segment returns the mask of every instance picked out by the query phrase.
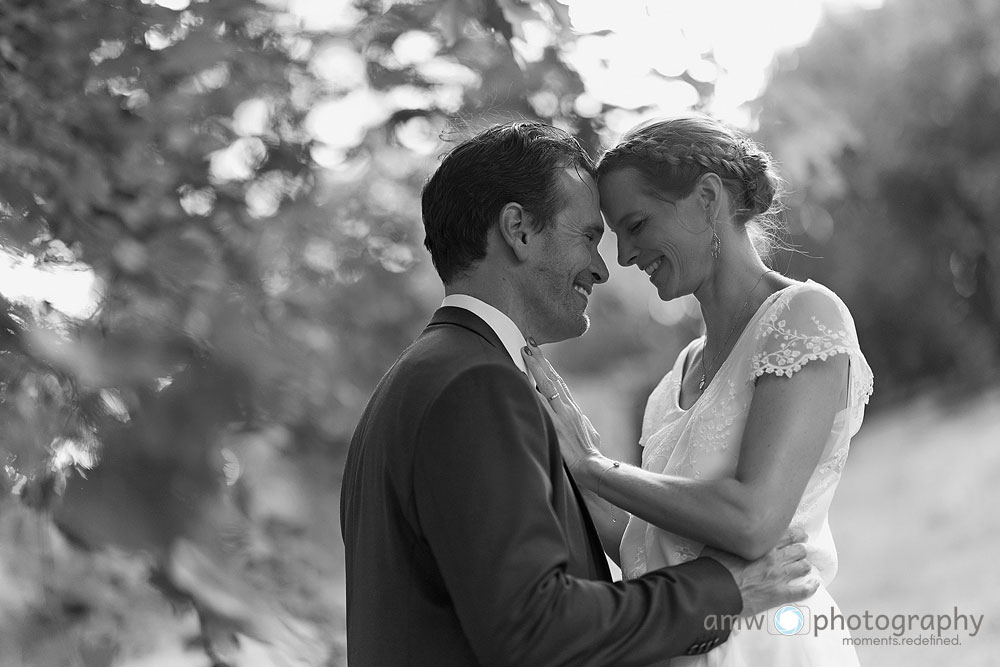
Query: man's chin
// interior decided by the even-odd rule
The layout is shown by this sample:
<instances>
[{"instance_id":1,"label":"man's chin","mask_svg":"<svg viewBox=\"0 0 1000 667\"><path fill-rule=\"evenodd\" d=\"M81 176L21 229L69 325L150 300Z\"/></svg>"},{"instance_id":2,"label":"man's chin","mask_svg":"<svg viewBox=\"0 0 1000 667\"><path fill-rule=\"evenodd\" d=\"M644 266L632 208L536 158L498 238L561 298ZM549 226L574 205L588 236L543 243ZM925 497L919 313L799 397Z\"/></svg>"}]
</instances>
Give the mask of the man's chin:
<instances>
[{"instance_id":1,"label":"man's chin","mask_svg":"<svg viewBox=\"0 0 1000 667\"><path fill-rule=\"evenodd\" d=\"M581 336L589 330L590 324L590 317L584 312L576 321L571 324L568 323L551 334L545 342L550 343L555 343L573 339ZM542 343L536 335L536 342Z\"/></svg>"}]
</instances>

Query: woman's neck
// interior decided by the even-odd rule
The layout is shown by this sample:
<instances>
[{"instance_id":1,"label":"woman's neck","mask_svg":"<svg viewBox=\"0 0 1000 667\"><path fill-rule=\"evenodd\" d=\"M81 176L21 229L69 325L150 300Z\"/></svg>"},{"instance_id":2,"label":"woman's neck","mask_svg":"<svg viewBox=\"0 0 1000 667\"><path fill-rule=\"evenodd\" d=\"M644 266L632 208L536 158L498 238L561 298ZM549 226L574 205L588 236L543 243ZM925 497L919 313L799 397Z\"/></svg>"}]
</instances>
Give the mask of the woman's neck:
<instances>
[{"instance_id":1,"label":"woman's neck","mask_svg":"<svg viewBox=\"0 0 1000 667\"><path fill-rule=\"evenodd\" d=\"M775 283L767 279L768 268L759 257L747 238L746 244L730 243L727 249L724 245L723 253L729 253L719 258L711 278L694 294L699 301L706 327L706 348L716 352L727 345L727 339L747 321L769 295L775 291Z\"/></svg>"}]
</instances>

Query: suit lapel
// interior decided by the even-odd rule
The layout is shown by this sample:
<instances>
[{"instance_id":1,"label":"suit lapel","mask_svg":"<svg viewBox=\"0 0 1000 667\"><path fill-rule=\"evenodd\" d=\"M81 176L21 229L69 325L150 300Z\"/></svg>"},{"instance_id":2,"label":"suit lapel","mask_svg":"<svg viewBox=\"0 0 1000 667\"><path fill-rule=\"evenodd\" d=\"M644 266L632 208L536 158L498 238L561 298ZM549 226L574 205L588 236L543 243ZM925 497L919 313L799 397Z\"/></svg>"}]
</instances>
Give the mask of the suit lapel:
<instances>
[{"instance_id":1,"label":"suit lapel","mask_svg":"<svg viewBox=\"0 0 1000 667\"><path fill-rule=\"evenodd\" d=\"M467 329L483 338L499 351L512 363L500 338L488 324L475 314L463 308L444 305L436 310L429 323L428 328L439 325L454 325ZM610 581L611 577L604 551L594 524L581 493L566 464L562 460L562 466L584 522L592 556L600 576ZM544 407L543 399L535 391L538 402ZM548 417L545 407L541 410Z\"/></svg>"}]
</instances>

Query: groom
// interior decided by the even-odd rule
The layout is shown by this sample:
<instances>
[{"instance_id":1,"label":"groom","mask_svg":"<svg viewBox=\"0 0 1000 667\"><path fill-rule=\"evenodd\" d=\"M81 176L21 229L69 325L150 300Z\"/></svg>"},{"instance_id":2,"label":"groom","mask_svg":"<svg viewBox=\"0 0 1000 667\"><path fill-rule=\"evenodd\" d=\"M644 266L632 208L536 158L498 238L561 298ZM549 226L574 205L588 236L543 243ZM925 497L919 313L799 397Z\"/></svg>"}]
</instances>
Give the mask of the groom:
<instances>
[{"instance_id":1,"label":"groom","mask_svg":"<svg viewBox=\"0 0 1000 667\"><path fill-rule=\"evenodd\" d=\"M406 665L643 665L677 655L702 653L725 641L729 632L706 631L706 616L757 612L810 593L787 583L806 568L801 545L786 546L751 564L722 554L655 571L633 581L612 583L599 539L577 488L562 461L553 425L519 354L527 336L540 344L581 336L589 326L585 310L593 285L607 281L607 268L596 249L604 227L598 205L593 164L577 142L561 130L537 123L520 122L492 127L453 148L426 185L421 199L427 246L447 292L441 308L378 384L356 429L348 455L342 491L341 524L346 547L348 658L352 667Z\"/></svg>"}]
</instances>

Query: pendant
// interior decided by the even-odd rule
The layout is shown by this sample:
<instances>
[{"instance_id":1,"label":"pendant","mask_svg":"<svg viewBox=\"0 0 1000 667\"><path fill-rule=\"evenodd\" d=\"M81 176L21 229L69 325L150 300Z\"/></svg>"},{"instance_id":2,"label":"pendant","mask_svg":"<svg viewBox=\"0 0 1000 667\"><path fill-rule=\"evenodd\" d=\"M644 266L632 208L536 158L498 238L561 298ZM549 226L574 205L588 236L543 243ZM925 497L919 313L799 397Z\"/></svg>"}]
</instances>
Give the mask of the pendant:
<instances>
[{"instance_id":1,"label":"pendant","mask_svg":"<svg viewBox=\"0 0 1000 667\"><path fill-rule=\"evenodd\" d=\"M707 375L703 374L700 379L699 386L698 384L699 391L703 391L705 386L706 380L706 376Z\"/></svg>"}]
</instances>

